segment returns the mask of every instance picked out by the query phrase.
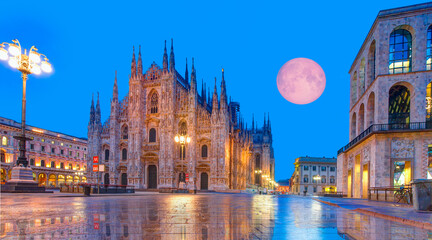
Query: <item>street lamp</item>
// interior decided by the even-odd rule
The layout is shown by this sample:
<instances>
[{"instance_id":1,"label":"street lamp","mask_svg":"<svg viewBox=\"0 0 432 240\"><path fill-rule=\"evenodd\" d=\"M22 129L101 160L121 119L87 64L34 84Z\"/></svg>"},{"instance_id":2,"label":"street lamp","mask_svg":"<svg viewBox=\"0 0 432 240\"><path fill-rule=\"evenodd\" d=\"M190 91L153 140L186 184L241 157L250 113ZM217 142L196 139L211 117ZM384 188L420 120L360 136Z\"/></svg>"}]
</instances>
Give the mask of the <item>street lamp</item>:
<instances>
[{"instance_id":1,"label":"street lamp","mask_svg":"<svg viewBox=\"0 0 432 240\"><path fill-rule=\"evenodd\" d=\"M13 137L19 141L19 156L16 162L15 166L12 170L11 179L6 186L2 188L2 191L16 192L25 187L25 192L45 192L45 187L38 187L37 183L33 181L33 174L31 169L28 165L28 161L26 158L26 141L31 139L25 137L26 101L26 82L29 74L33 74L40 75L42 71L48 73L52 72L52 67L47 58L44 54L39 53L36 47L32 46L28 52L25 48L23 54L21 46L17 38L10 43L4 42L0 44L0 60L7 61L11 67L19 70L22 74L23 86L22 109L21 131L21 135ZM6 46L8 46L8 50L5 50ZM40 60L42 56L44 60Z\"/></svg>"},{"instance_id":2,"label":"street lamp","mask_svg":"<svg viewBox=\"0 0 432 240\"><path fill-rule=\"evenodd\" d=\"M8 61L9 65L13 68L17 69L22 73L23 85L22 110L21 132L21 136L14 137L19 140L19 150L20 154L16 163L17 167L21 165L27 168L28 162L25 155L26 151L25 147L26 145L26 140L30 140L25 137L25 130L26 108L26 84L27 78L29 74L34 74L39 75L43 71L49 74L52 70L52 67L47 58L44 54L38 53L38 49L34 46L31 47L29 53L25 48L23 54L19 41L15 39L11 43L3 42L0 46L0 60ZM41 62L41 55L45 59ZM5 49L6 45L9 46L8 50Z\"/></svg>"},{"instance_id":3,"label":"street lamp","mask_svg":"<svg viewBox=\"0 0 432 240\"><path fill-rule=\"evenodd\" d=\"M182 166L181 171L184 171L183 167L184 161L185 156L184 155L185 145L191 141L191 138L185 135L181 134L182 135L177 134L174 138L174 139L176 143L180 143L181 149L181 154L180 158Z\"/></svg>"}]
</instances>

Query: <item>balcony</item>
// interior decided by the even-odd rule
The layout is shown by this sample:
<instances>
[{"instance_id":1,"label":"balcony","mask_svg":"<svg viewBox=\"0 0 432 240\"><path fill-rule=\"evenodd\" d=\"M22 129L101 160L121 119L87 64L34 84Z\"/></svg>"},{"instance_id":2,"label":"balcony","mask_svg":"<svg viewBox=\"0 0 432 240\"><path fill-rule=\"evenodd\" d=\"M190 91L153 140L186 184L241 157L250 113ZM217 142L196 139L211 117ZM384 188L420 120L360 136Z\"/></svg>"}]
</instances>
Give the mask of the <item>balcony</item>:
<instances>
[{"instance_id":1,"label":"balcony","mask_svg":"<svg viewBox=\"0 0 432 240\"><path fill-rule=\"evenodd\" d=\"M370 135L377 133L394 132L404 132L415 131L432 130L432 122L416 122L412 123L408 123L404 124L399 123L389 124L376 124L372 125L360 134L346 145L340 149L339 149L337 153L338 155L346 151L357 144Z\"/></svg>"}]
</instances>

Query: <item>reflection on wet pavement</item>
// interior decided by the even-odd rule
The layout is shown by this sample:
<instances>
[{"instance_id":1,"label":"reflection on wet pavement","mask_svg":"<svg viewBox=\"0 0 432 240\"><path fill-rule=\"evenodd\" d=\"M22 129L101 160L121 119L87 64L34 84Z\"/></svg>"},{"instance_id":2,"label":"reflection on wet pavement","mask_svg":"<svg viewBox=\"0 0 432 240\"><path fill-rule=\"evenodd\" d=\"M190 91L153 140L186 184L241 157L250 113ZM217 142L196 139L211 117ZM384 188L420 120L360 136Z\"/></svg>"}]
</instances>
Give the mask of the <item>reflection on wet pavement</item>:
<instances>
[{"instance_id":1,"label":"reflection on wet pavement","mask_svg":"<svg viewBox=\"0 0 432 240\"><path fill-rule=\"evenodd\" d=\"M15 195L3 194L1 198L1 228L0 237L16 239L170 239L303 239L425 239L432 236L430 231L403 225L394 222L357 213L349 210L326 205L308 198L293 196L278 196L231 194L201 194L196 195L180 194L175 195L153 194L134 196L90 197L47 197L43 195Z\"/></svg>"}]
</instances>

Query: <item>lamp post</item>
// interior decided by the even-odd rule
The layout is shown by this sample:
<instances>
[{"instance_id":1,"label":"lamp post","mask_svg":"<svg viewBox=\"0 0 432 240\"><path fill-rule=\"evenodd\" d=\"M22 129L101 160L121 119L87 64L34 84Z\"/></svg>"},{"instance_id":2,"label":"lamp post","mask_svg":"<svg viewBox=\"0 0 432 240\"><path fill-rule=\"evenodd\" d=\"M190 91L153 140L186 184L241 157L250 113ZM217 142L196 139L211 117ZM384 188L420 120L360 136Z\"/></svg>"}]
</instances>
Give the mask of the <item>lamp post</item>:
<instances>
[{"instance_id":1,"label":"lamp post","mask_svg":"<svg viewBox=\"0 0 432 240\"><path fill-rule=\"evenodd\" d=\"M16 162L15 166L12 170L11 180L14 185L13 189L19 189L15 186L19 182L28 184L30 179L33 180L31 168L28 168L28 161L26 158L26 141L29 140L25 135L26 103L26 82L29 74L34 74L38 75L44 72L49 73L52 71L52 67L47 58L44 54L39 53L36 47L32 46L28 52L24 48L24 54L18 40L14 39L11 43L4 42L0 44L0 60L4 61L8 60L9 65L13 68L17 69L21 72L23 83L22 111L21 130L21 135L15 137L15 139L19 140L19 156ZM10 186L4 191L13 191ZM8 51L4 48L8 45ZM29 186L29 188L33 188L34 186ZM41 57L43 57L43 61L41 61ZM42 191L39 189L35 191Z\"/></svg>"},{"instance_id":2,"label":"lamp post","mask_svg":"<svg viewBox=\"0 0 432 240\"><path fill-rule=\"evenodd\" d=\"M191 141L191 138L183 134L177 134L174 139L176 143L179 143L181 147L181 153L180 158L182 166L181 170L184 171L183 168L184 160L185 156L184 155L185 145Z\"/></svg>"}]
</instances>

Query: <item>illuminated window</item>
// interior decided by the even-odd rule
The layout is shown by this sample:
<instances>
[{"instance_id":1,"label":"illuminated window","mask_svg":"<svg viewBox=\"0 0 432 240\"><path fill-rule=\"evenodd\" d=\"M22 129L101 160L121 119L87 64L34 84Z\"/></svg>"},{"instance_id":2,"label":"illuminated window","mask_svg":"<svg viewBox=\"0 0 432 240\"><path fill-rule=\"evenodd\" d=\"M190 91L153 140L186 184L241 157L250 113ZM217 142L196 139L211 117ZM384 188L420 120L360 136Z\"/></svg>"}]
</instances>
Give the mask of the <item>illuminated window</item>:
<instances>
[{"instance_id":1,"label":"illuminated window","mask_svg":"<svg viewBox=\"0 0 432 240\"><path fill-rule=\"evenodd\" d=\"M78 170L80 170L80 166L77 164L75 169Z\"/></svg>"},{"instance_id":2,"label":"illuminated window","mask_svg":"<svg viewBox=\"0 0 432 240\"><path fill-rule=\"evenodd\" d=\"M153 128L151 128L149 132L149 142L156 142L156 130Z\"/></svg>"},{"instance_id":3,"label":"illuminated window","mask_svg":"<svg viewBox=\"0 0 432 240\"><path fill-rule=\"evenodd\" d=\"M59 145L63 146L65 144L62 143Z\"/></svg>"},{"instance_id":4,"label":"illuminated window","mask_svg":"<svg viewBox=\"0 0 432 240\"><path fill-rule=\"evenodd\" d=\"M51 141L51 144L55 144L55 142L53 141Z\"/></svg>"},{"instance_id":5,"label":"illuminated window","mask_svg":"<svg viewBox=\"0 0 432 240\"><path fill-rule=\"evenodd\" d=\"M409 31L403 29L399 29L392 32L390 36L389 45L389 74L394 74L411 72L411 68L412 62L411 64L412 50L412 37Z\"/></svg>"},{"instance_id":6,"label":"illuminated window","mask_svg":"<svg viewBox=\"0 0 432 240\"><path fill-rule=\"evenodd\" d=\"M3 146L7 145L7 140L8 140L6 136L3 136L2 139L2 145L5 145Z\"/></svg>"},{"instance_id":7,"label":"illuminated window","mask_svg":"<svg viewBox=\"0 0 432 240\"><path fill-rule=\"evenodd\" d=\"M45 139L41 139L42 142L45 142Z\"/></svg>"},{"instance_id":8,"label":"illuminated window","mask_svg":"<svg viewBox=\"0 0 432 240\"><path fill-rule=\"evenodd\" d=\"M72 165L71 162L68 166L68 169L72 170Z\"/></svg>"},{"instance_id":9,"label":"illuminated window","mask_svg":"<svg viewBox=\"0 0 432 240\"><path fill-rule=\"evenodd\" d=\"M427 128L431 129L432 127L432 82L431 82L427 85L426 92L426 118Z\"/></svg>"},{"instance_id":10,"label":"illuminated window","mask_svg":"<svg viewBox=\"0 0 432 240\"><path fill-rule=\"evenodd\" d=\"M409 161L394 161L393 170L393 181L394 187L402 186L408 184L411 180L411 162Z\"/></svg>"},{"instance_id":11,"label":"illuminated window","mask_svg":"<svg viewBox=\"0 0 432 240\"><path fill-rule=\"evenodd\" d=\"M202 158L206 158L208 155L208 149L207 145L203 145L202 148L201 152Z\"/></svg>"},{"instance_id":12,"label":"illuminated window","mask_svg":"<svg viewBox=\"0 0 432 240\"><path fill-rule=\"evenodd\" d=\"M426 70L432 70L432 27L431 25L428 29L427 34L427 48L426 65Z\"/></svg>"}]
</instances>

